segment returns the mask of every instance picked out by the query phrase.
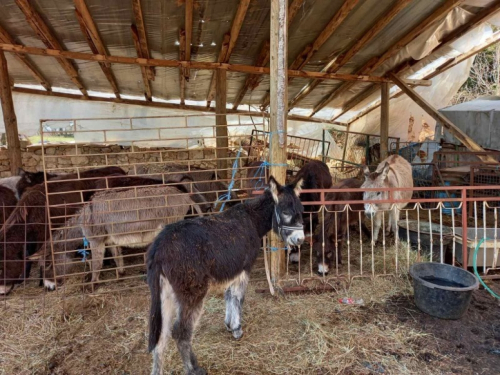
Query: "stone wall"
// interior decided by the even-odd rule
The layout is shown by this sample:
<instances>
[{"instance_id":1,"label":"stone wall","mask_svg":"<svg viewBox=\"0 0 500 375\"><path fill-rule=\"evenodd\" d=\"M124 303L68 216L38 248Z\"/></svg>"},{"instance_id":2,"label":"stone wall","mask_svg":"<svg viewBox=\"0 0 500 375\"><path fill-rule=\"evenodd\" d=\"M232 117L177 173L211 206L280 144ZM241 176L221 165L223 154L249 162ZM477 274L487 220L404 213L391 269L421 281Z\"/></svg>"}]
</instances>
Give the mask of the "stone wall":
<instances>
[{"instance_id":1,"label":"stone wall","mask_svg":"<svg viewBox=\"0 0 500 375\"><path fill-rule=\"evenodd\" d=\"M134 147L133 153L130 146L108 145L79 145L77 149L74 145L68 144L66 145L48 145L44 147L45 155L45 164L47 171L57 173L66 173L76 171L75 167L86 167L112 165L121 166L124 170L133 172L134 164L138 168L142 165L150 163L161 162L189 165L213 170L216 166L215 157L215 149L209 148L191 150L166 148L142 148ZM42 146L29 146L22 149L22 157L23 167L28 171L43 171ZM0 177L11 177L7 148L0 148Z\"/></svg>"}]
</instances>

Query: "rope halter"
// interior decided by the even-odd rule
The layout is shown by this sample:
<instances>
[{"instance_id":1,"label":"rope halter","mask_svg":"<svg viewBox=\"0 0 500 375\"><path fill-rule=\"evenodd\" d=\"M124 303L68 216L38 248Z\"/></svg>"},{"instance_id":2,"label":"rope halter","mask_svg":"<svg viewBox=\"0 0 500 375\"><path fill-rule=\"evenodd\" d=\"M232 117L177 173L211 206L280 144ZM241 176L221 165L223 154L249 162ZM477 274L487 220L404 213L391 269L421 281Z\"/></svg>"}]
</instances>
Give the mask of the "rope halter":
<instances>
[{"instance_id":1,"label":"rope halter","mask_svg":"<svg viewBox=\"0 0 500 375\"><path fill-rule=\"evenodd\" d=\"M282 234L282 230L294 231L295 230L304 230L303 225L299 225L291 226L282 224L280 218L279 214L278 214L276 206L275 207L275 215L278 228L278 233L284 241L286 241L286 237L285 239Z\"/></svg>"}]
</instances>

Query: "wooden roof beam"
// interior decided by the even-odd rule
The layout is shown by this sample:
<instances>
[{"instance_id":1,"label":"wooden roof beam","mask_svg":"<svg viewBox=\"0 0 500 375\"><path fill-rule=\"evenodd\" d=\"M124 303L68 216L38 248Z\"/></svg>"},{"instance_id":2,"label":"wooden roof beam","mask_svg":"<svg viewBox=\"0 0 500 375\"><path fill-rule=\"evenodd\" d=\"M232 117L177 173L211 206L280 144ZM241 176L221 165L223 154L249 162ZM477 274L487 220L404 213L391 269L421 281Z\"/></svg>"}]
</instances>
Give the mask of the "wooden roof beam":
<instances>
[{"instance_id":1,"label":"wooden roof beam","mask_svg":"<svg viewBox=\"0 0 500 375\"><path fill-rule=\"evenodd\" d=\"M371 60L357 72L363 74L370 74L390 58L395 55L436 22L444 18L454 8L465 0L448 0L424 20L394 44L383 54L379 57ZM318 112L339 96L348 91L353 85L349 84L344 84L331 92L320 101L314 108L310 116L314 116ZM343 111L339 116L346 112Z\"/></svg>"},{"instance_id":2,"label":"wooden roof beam","mask_svg":"<svg viewBox=\"0 0 500 375\"><path fill-rule=\"evenodd\" d=\"M146 32L142 10L141 4L141 0L132 0L132 7L134 15L136 28L137 28L141 53L141 57L149 59L151 57L148 45ZM155 74L154 67L147 67L146 71L148 78L151 82L155 80Z\"/></svg>"},{"instance_id":3,"label":"wooden roof beam","mask_svg":"<svg viewBox=\"0 0 500 375\"><path fill-rule=\"evenodd\" d=\"M447 61L440 66L436 68L436 70L425 76L424 79L431 79L450 69L485 49L495 44L500 42L500 31L498 31L484 43L465 53ZM349 119L348 122L350 124L365 116L380 106L380 102L375 104L364 109L355 116ZM349 105L350 109L351 109L372 94L378 91L378 85L375 86L364 92L357 97L353 98L349 103L359 97L363 99L351 106ZM401 91L394 91L389 98L393 99L401 96L405 93ZM335 116L336 119L344 113Z\"/></svg>"},{"instance_id":4,"label":"wooden roof beam","mask_svg":"<svg viewBox=\"0 0 500 375\"><path fill-rule=\"evenodd\" d=\"M487 21L500 11L500 1L496 1L494 4L480 12L476 15L468 22L444 37L440 44L432 51L425 57L428 58L437 51L448 46L467 33ZM344 106L341 112L332 117L333 121L349 111L362 101L354 100L357 98L353 98ZM397 68L391 72L399 76L409 69L422 61L423 60L414 61L406 65L403 69ZM469 57L488 47L484 47L478 46L469 52L472 53ZM375 64L374 68L362 70L369 74L375 70L380 64ZM428 75L423 79L430 79L435 76ZM423 21L428 27L431 23ZM345 86L352 87L352 85L344 84L341 87ZM361 96L365 96L365 92L358 95ZM435 21L441 19L436 17ZM492 45L487 42L487 46Z\"/></svg>"},{"instance_id":5,"label":"wooden roof beam","mask_svg":"<svg viewBox=\"0 0 500 375\"><path fill-rule=\"evenodd\" d=\"M344 53L331 60L322 70L322 72L335 73L349 61L356 54L364 47L380 32L413 0L398 0L395 5L391 7L389 11L384 14L361 38ZM310 81L289 103L289 109L293 108L321 83L317 81Z\"/></svg>"},{"instance_id":6,"label":"wooden roof beam","mask_svg":"<svg viewBox=\"0 0 500 375\"><path fill-rule=\"evenodd\" d=\"M464 132L443 115L415 91L408 86L396 75L391 73L390 76L398 87L432 117L437 121L441 122L444 127L460 141L468 150L480 152L485 151L485 150L473 140ZM477 155L484 162L498 164L498 161L489 155Z\"/></svg>"},{"instance_id":7,"label":"wooden roof beam","mask_svg":"<svg viewBox=\"0 0 500 375\"><path fill-rule=\"evenodd\" d=\"M227 54L229 50L229 48L231 37L230 33L229 33L224 34L224 35L222 44L218 59L219 64L220 63L226 62L228 61L224 61ZM206 103L207 108L211 106L211 101L214 99L216 91L216 72L212 73L212 77L207 97L207 105Z\"/></svg>"},{"instance_id":8,"label":"wooden roof beam","mask_svg":"<svg viewBox=\"0 0 500 375\"><path fill-rule=\"evenodd\" d=\"M143 66L156 66L168 68L185 68L201 70L212 70L221 69L236 72L264 75L270 75L270 68L266 67L260 67L238 64L219 63L215 62L187 61L183 61L163 59L149 59L120 56L109 56L79 52L58 50L0 43L0 50L9 52L36 55L50 57L56 57L69 60L79 60ZM347 74L315 72L289 69L288 76L324 80L355 81L366 82L392 82L389 78L383 77ZM405 79L406 84L415 85L430 86L432 82L425 80Z\"/></svg>"},{"instance_id":9,"label":"wooden roof beam","mask_svg":"<svg viewBox=\"0 0 500 375\"><path fill-rule=\"evenodd\" d=\"M84 0L74 0L76 17L78 21L83 34L92 52L104 55L108 55L107 51L101 38L86 4ZM120 98L119 89L115 78L111 68L111 64L107 63L99 63L100 67L111 86L115 95L118 99Z\"/></svg>"},{"instance_id":10,"label":"wooden roof beam","mask_svg":"<svg viewBox=\"0 0 500 375\"><path fill-rule=\"evenodd\" d=\"M239 4L232 22L231 28L229 34L224 35L224 41L221 48L218 58L218 62L223 63L228 63L237 41L247 12L250 4L250 0L240 0ZM214 99L216 91L216 74L214 73L212 77L209 89L207 96L207 107L210 107L210 102Z\"/></svg>"},{"instance_id":11,"label":"wooden roof beam","mask_svg":"<svg viewBox=\"0 0 500 375\"><path fill-rule=\"evenodd\" d=\"M141 69L142 79L144 86L145 92L144 90L144 95L147 101L152 101L152 90L148 76L147 71L147 66L141 66L140 69ZM137 29L136 25L132 24L131 29L133 39L136 52L139 58L142 58L142 52L140 42L138 29Z\"/></svg>"},{"instance_id":12,"label":"wooden roof beam","mask_svg":"<svg viewBox=\"0 0 500 375\"><path fill-rule=\"evenodd\" d=\"M359 2L359 0L346 0L341 7L318 36L314 42L307 45L304 49L295 59L290 66L290 68L300 70L309 62L312 57L338 28ZM268 91L263 100L262 107L264 108L268 106L270 102L270 95ZM293 80L293 77L289 77L289 82Z\"/></svg>"},{"instance_id":13,"label":"wooden roof beam","mask_svg":"<svg viewBox=\"0 0 500 375\"><path fill-rule=\"evenodd\" d=\"M13 54L16 58L29 72L38 83L48 91L52 91L49 83L35 65L29 58L28 56L21 54ZM0 26L0 43L17 44L8 32Z\"/></svg>"},{"instance_id":14,"label":"wooden roof beam","mask_svg":"<svg viewBox=\"0 0 500 375\"><path fill-rule=\"evenodd\" d=\"M185 22L184 27L186 39L185 60L190 62L191 58L192 34L193 26L193 20L194 0L185 0ZM189 68L183 68L185 80L189 82L190 75Z\"/></svg>"},{"instance_id":15,"label":"wooden roof beam","mask_svg":"<svg viewBox=\"0 0 500 375\"><path fill-rule=\"evenodd\" d=\"M297 56L289 68L300 70L309 62L312 57L323 45L339 27L359 2L359 0L346 0L341 7L335 14L329 22L313 42L306 46L302 52Z\"/></svg>"},{"instance_id":16,"label":"wooden roof beam","mask_svg":"<svg viewBox=\"0 0 500 375\"><path fill-rule=\"evenodd\" d=\"M17 5L24 14L28 23L48 48L58 50L63 50L62 46L35 8L31 4L30 0L15 0ZM70 78L73 83L80 90L84 96L88 96L87 90L82 83L77 71L72 62L64 58L56 57L57 60L66 73Z\"/></svg>"},{"instance_id":17,"label":"wooden roof beam","mask_svg":"<svg viewBox=\"0 0 500 375\"><path fill-rule=\"evenodd\" d=\"M248 90L253 91L259 85L260 81L260 75L249 75L246 79L244 84L240 90L233 104L233 109L236 109L240 105ZM270 55L270 40L268 39L263 45L254 65L260 67L264 67L269 63ZM289 6L287 20L288 28L295 17L305 1L306 0L294 0Z\"/></svg>"}]
</instances>

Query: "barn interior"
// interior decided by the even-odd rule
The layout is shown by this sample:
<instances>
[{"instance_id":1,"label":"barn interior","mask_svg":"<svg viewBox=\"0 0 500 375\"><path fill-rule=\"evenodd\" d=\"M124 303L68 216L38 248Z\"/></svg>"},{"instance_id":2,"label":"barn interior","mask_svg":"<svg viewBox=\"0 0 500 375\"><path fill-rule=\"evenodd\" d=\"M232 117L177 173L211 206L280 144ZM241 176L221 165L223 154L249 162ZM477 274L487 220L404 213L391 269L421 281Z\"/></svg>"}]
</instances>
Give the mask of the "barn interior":
<instances>
[{"instance_id":1,"label":"barn interior","mask_svg":"<svg viewBox=\"0 0 500 375\"><path fill-rule=\"evenodd\" d=\"M20 196L17 205L3 201L3 247L32 243L36 251L22 255L22 261L3 259L3 283L9 281L6 268L22 262L23 277L15 277L9 295L0 295L0 307L7 317L0 329L0 341L6 346L0 362L8 374L149 373L150 357L145 353L148 295L145 272L145 253L151 240L144 233L157 234L157 227L141 231L142 238L116 252L107 242L100 277L94 278L93 247L82 234L70 235L85 222L84 208L95 194L108 203L102 214L116 236L134 236L138 230L127 225L139 221L147 202L147 189L166 189L165 207L178 207L184 191L201 198L203 215L212 215L262 193L271 174L281 183L292 180L307 163L321 161L327 165L334 185L348 178L363 178L364 164L372 171L390 155L398 155L411 164L414 190L398 220L398 236L392 237L383 224L380 243L363 234L362 222L372 229L374 224L352 200L342 198L348 209L336 207L326 194L339 191L320 187L316 204L305 205L308 239L298 252L289 253L276 233L267 235L252 275L245 316L246 336L237 343L224 336L222 291L214 291L207 301L196 349L210 373L277 374L341 373L487 373L500 365L498 301L487 290L498 293L498 206L500 193L497 98L485 98L444 109L466 80L476 54L500 41L500 1L496 0L174 0L6 0L0 2L0 68L1 128L0 177L10 178L23 171L42 174L41 199L36 204ZM478 274L483 283L464 318L445 322L427 315L414 306L410 265L428 261L451 264ZM347 236L328 273L318 273L318 263L325 260L326 217L360 224L355 229L347 225ZM47 219L42 224L29 217L15 224L9 213L43 207ZM162 225L197 215L194 202L185 213L158 210ZM62 258L63 271L48 282L41 260L57 266ZM168 362L174 374L183 372L175 348L169 348ZM99 184L85 174L100 168L113 168ZM136 202L125 209L140 218L117 219L112 213L124 212L123 202ZM319 237L323 244L319 257L312 248ZM385 210L382 221L387 224L391 210ZM391 201L398 189L388 189ZM338 301L350 297L350 305Z\"/></svg>"}]
</instances>

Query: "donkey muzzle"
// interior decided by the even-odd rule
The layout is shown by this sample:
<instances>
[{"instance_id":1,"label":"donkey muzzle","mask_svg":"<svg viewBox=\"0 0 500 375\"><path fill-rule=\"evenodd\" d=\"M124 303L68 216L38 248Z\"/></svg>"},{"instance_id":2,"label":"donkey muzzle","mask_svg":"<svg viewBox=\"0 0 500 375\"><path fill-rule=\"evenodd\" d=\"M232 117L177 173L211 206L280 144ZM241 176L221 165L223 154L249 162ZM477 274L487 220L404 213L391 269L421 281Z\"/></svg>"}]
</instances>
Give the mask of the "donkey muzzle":
<instances>
[{"instance_id":1,"label":"donkey muzzle","mask_svg":"<svg viewBox=\"0 0 500 375\"><path fill-rule=\"evenodd\" d=\"M293 230L291 234L288 236L287 241L290 245L295 246L299 246L303 243L305 239L305 235L303 230Z\"/></svg>"}]
</instances>

